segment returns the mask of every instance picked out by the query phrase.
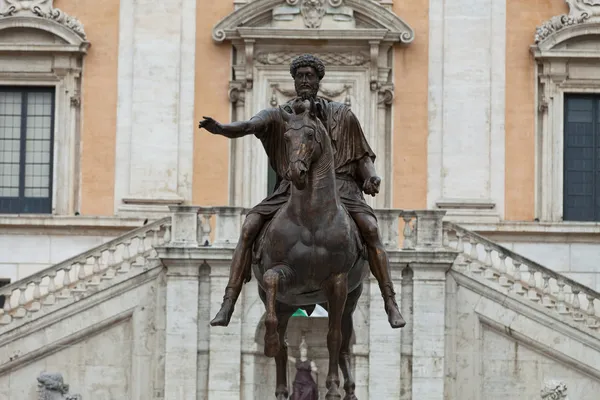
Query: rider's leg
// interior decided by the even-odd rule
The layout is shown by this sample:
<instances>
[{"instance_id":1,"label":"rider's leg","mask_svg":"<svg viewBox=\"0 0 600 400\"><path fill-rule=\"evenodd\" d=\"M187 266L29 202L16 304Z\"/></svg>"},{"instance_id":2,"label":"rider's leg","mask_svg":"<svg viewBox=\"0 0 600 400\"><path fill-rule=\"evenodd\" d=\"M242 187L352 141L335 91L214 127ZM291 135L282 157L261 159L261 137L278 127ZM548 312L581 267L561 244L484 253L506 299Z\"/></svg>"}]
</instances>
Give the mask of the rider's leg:
<instances>
[{"instance_id":1,"label":"rider's leg","mask_svg":"<svg viewBox=\"0 0 600 400\"><path fill-rule=\"evenodd\" d=\"M396 302L394 288L390 276L388 256L380 239L376 219L372 216L366 213L353 213L352 217L355 221L367 247L370 270L377 280L383 297L386 311L390 325L394 328L402 328L406 323L401 314Z\"/></svg>"},{"instance_id":2,"label":"rider's leg","mask_svg":"<svg viewBox=\"0 0 600 400\"><path fill-rule=\"evenodd\" d=\"M213 326L228 326L233 312L235 304L241 292L245 279L250 272L252 257L252 250L255 239L266 221L265 217L257 213L252 213L247 215L241 230L241 234L237 245L233 255L229 279L225 292L221 308L210 324Z\"/></svg>"}]
</instances>

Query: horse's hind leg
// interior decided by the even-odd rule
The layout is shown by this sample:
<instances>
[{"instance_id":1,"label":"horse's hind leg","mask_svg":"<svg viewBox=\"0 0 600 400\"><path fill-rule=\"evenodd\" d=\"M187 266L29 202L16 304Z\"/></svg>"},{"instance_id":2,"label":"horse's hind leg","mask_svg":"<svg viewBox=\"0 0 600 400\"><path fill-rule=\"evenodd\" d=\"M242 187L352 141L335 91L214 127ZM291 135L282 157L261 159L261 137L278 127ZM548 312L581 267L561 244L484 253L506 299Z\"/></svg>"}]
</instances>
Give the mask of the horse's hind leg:
<instances>
[{"instance_id":1,"label":"horse's hind leg","mask_svg":"<svg viewBox=\"0 0 600 400\"><path fill-rule=\"evenodd\" d=\"M328 391L325 398L327 400L333 400L342 399L339 390L340 383L338 366L340 357L340 351L342 343L342 335L341 331L343 314L348 293L348 279L347 274L338 274L331 277L326 284L325 288L327 293L329 317L328 319L329 327L327 341L329 356L329 368L326 380L326 384Z\"/></svg>"},{"instance_id":2,"label":"horse's hind leg","mask_svg":"<svg viewBox=\"0 0 600 400\"><path fill-rule=\"evenodd\" d=\"M266 297L264 301L266 310L265 325L266 329L265 336L265 341L264 354L268 357L276 357L280 349L280 343L278 331L278 327L277 302L276 297L280 286L283 282L283 276L280 270L274 268L266 271L263 276L264 287L266 295Z\"/></svg>"},{"instance_id":3,"label":"horse's hind leg","mask_svg":"<svg viewBox=\"0 0 600 400\"><path fill-rule=\"evenodd\" d=\"M362 284L350 293L349 293L343 313L341 325L342 335L342 342L340 352L340 356L339 365L342 371L344 378L344 385L345 395L344 400L357 400L355 393L355 383L352 372L350 345L353 332L353 314L355 310L363 289L363 285Z\"/></svg>"}]
</instances>

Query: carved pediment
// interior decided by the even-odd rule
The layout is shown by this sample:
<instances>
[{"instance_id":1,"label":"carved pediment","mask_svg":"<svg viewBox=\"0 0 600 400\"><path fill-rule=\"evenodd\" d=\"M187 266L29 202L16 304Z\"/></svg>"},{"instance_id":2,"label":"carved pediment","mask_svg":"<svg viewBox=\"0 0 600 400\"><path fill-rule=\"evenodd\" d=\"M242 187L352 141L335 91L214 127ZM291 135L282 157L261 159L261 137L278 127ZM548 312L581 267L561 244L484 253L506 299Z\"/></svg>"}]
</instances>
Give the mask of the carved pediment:
<instances>
[{"instance_id":1,"label":"carved pediment","mask_svg":"<svg viewBox=\"0 0 600 400\"><path fill-rule=\"evenodd\" d=\"M574 38L590 35L597 35L600 31L600 0L565 0L569 8L569 12L566 14L555 16L541 25L536 29L534 42L540 50L545 51L558 47Z\"/></svg>"},{"instance_id":2,"label":"carved pediment","mask_svg":"<svg viewBox=\"0 0 600 400\"><path fill-rule=\"evenodd\" d=\"M256 0L241 7L218 23L213 30L213 39L218 42L237 39L260 39L279 40L302 39L350 40L374 40L410 43L414 38L414 30L390 10L372 1L360 0Z\"/></svg>"},{"instance_id":3,"label":"carved pediment","mask_svg":"<svg viewBox=\"0 0 600 400\"><path fill-rule=\"evenodd\" d=\"M9 45L1 46L4 50L22 51L25 47L31 51L31 45L37 46L35 50L85 52L89 46L83 26L80 21L57 8L53 8L53 0L0 0L0 36L6 36L0 43L13 43ZM22 34L21 40L14 40L14 36ZM36 38L41 40L31 42Z\"/></svg>"}]
</instances>

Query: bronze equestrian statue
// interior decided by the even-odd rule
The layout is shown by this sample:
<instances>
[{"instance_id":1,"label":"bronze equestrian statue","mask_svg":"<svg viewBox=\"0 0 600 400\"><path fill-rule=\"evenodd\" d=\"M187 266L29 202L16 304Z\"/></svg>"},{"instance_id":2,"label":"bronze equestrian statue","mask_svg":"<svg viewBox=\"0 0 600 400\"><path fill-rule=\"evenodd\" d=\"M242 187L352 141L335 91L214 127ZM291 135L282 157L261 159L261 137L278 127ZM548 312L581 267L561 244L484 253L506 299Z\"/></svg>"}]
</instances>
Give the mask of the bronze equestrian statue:
<instances>
[{"instance_id":1,"label":"bronze equestrian statue","mask_svg":"<svg viewBox=\"0 0 600 400\"><path fill-rule=\"evenodd\" d=\"M375 155L366 140L359 122L348 106L318 97L319 85L325 74L325 66L321 60L305 53L292 61L290 68L298 98L314 100L317 106L318 117L325 126L332 141L335 153L334 158L337 185L342 202L353 218L366 245L371 272L378 281L390 325L394 328L400 328L406 325L396 303L393 285L390 278L388 257L379 235L376 217L372 209L365 203L362 192L374 196L378 193L381 180L376 173L374 165ZM212 326L227 326L244 283L249 281L252 259L252 250L255 240L267 221L288 201L290 194L290 181L286 179L287 169L285 145L283 138L285 130L278 108L262 110L250 120L222 124L209 117L200 122L200 128L233 139L253 134L260 139L269 159L271 166L277 175L276 191L251 210L246 217L232 261L229 280L220 310L211 322ZM282 107L290 113L292 100Z\"/></svg>"},{"instance_id":2,"label":"bronze equestrian statue","mask_svg":"<svg viewBox=\"0 0 600 400\"><path fill-rule=\"evenodd\" d=\"M278 178L278 185L274 193L253 209L247 216L233 260L229 282L221 309L210 325L228 325L243 283L249 281L252 268L258 281L260 296L266 307L265 355L275 357L277 369L277 400L288 399L286 368L287 356L285 333L289 319L297 308L301 307L311 313L317 303L329 310L329 331L327 339L330 356L326 384L328 389L326 400L341 399L339 388L338 363L344 375L345 400L356 400L350 361L350 342L353 330L352 315L362 291L362 281L369 273L364 259L368 258L371 270L379 282L390 324L394 329L406 325L398 309L389 273L387 256L379 237L375 215L362 196L362 191L373 196L378 192L380 180L376 175L373 163L375 156L368 145L357 120L347 106L317 97L319 83L324 75L324 64L309 54L293 60L290 70L294 78L298 97L279 108L262 111L251 120L224 125L206 117L199 125L211 132L233 138L254 134L261 140ZM363 252L363 240L366 246L368 257Z\"/></svg>"}]
</instances>

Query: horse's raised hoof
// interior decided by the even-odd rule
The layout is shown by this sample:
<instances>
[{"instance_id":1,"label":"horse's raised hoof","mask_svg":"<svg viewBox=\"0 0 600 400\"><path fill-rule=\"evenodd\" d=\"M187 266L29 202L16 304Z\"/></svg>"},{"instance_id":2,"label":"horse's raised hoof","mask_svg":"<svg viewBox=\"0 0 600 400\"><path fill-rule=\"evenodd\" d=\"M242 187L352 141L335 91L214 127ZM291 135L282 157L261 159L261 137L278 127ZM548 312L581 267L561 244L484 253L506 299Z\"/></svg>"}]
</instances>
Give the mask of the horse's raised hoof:
<instances>
[{"instance_id":1,"label":"horse's raised hoof","mask_svg":"<svg viewBox=\"0 0 600 400\"><path fill-rule=\"evenodd\" d=\"M280 344L278 332L273 334L265 334L265 341L264 352L265 356L272 358L276 356L280 349Z\"/></svg>"},{"instance_id":2,"label":"horse's raised hoof","mask_svg":"<svg viewBox=\"0 0 600 400\"><path fill-rule=\"evenodd\" d=\"M393 329L403 328L406 324L406 322L402 316L398 308L397 304L393 301L389 300L385 307L386 312L388 316L388 321L390 325Z\"/></svg>"},{"instance_id":3,"label":"horse's raised hoof","mask_svg":"<svg viewBox=\"0 0 600 400\"><path fill-rule=\"evenodd\" d=\"M223 302L219 311L214 318L210 323L211 326L221 326L226 327L230 322L234 309L234 305L232 299L226 298Z\"/></svg>"}]
</instances>

